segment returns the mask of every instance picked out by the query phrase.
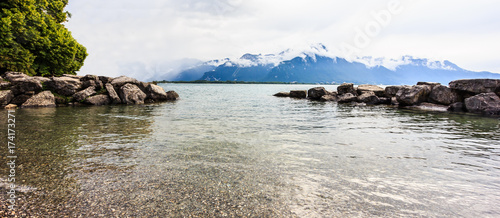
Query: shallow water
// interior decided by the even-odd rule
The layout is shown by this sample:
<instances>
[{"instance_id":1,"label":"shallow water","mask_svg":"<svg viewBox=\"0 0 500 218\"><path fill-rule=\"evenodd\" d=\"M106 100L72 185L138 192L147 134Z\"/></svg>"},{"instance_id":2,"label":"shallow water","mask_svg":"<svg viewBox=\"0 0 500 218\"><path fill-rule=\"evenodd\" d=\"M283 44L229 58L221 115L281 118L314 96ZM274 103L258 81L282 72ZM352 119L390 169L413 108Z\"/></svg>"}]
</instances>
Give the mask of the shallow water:
<instances>
[{"instance_id":1,"label":"shallow water","mask_svg":"<svg viewBox=\"0 0 500 218\"><path fill-rule=\"evenodd\" d=\"M184 216L329 217L362 216L500 217L500 119L462 114L438 113L404 110L383 106L369 106L363 107L272 97L275 92L297 89L309 89L312 85L295 85L163 84L166 89L178 91L182 99L176 102L138 106L114 106L66 108L20 109L16 111L18 166L17 185L24 187L19 193L18 208L30 214L54 214L74 216ZM7 111L0 111L1 132L6 133ZM0 160L6 162L6 140L3 139ZM2 165L0 178L6 179L8 174L6 165ZM325 86L330 90L335 90L336 86Z\"/></svg>"}]
</instances>

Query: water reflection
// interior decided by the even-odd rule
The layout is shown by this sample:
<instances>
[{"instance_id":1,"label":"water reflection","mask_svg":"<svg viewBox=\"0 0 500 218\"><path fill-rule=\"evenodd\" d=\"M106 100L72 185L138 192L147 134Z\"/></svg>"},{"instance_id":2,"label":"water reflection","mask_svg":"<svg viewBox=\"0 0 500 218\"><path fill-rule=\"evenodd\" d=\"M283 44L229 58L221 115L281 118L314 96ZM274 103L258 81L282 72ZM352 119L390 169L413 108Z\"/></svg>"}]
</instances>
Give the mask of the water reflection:
<instances>
[{"instance_id":1,"label":"water reflection","mask_svg":"<svg viewBox=\"0 0 500 218\"><path fill-rule=\"evenodd\" d=\"M80 177L81 173L92 173L96 171L123 169L123 166L133 166L128 160L142 139L146 138L151 131L152 113L155 107L128 107L115 106L111 107L97 107L22 109L15 111L16 118L17 136L16 134L18 172L16 176L16 185L23 187L30 187L35 191L28 193L20 193L22 199L19 206L28 211L39 211L32 213L39 214L49 211L55 212L65 210L65 205L80 189ZM0 123L6 123L6 111L0 111ZM6 161L6 149L1 149L0 153L2 162ZM2 177L7 175L7 168L2 167L0 173ZM6 127L2 124L2 129Z\"/></svg>"},{"instance_id":2,"label":"water reflection","mask_svg":"<svg viewBox=\"0 0 500 218\"><path fill-rule=\"evenodd\" d=\"M306 86L256 85L173 85L168 89L173 89L184 97L178 102L154 105L18 110L19 143L25 145L20 151L23 162L21 177L23 185L34 187L39 190L24 194L25 206L35 214L56 213L71 216L176 216L180 217L199 216L287 217L402 216L500 216L500 211L493 206L500 204L500 196L497 192L500 172L500 136L498 119L472 115L423 112L380 106L357 106L272 97L278 91L311 88ZM0 115L4 120L6 112L2 111ZM3 176L7 169L1 167Z\"/></svg>"}]
</instances>

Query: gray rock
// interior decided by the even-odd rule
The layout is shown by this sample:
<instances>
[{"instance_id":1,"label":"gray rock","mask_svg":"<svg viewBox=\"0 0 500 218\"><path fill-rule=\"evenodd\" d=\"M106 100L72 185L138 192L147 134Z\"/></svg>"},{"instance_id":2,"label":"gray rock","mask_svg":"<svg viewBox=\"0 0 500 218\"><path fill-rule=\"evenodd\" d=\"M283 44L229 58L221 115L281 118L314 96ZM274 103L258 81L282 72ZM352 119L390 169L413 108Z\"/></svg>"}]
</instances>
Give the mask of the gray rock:
<instances>
[{"instance_id":1,"label":"gray rock","mask_svg":"<svg viewBox=\"0 0 500 218\"><path fill-rule=\"evenodd\" d=\"M433 87L429 96L429 102L438 104L447 105L453 104L453 103L461 101L460 96L460 95L451 89L445 86L439 85Z\"/></svg>"},{"instance_id":2,"label":"gray rock","mask_svg":"<svg viewBox=\"0 0 500 218\"><path fill-rule=\"evenodd\" d=\"M489 93L482 93L469 98L465 99L465 104L467 111L475 113L478 113L490 115L500 115L500 97L495 94L496 93L491 92Z\"/></svg>"},{"instance_id":3,"label":"gray rock","mask_svg":"<svg viewBox=\"0 0 500 218\"><path fill-rule=\"evenodd\" d=\"M336 91L335 93L331 93L326 95L324 95L319 99L322 101L338 101L338 97Z\"/></svg>"},{"instance_id":4,"label":"gray rock","mask_svg":"<svg viewBox=\"0 0 500 218\"><path fill-rule=\"evenodd\" d=\"M290 91L290 97L295 98L299 98L304 99L302 98L307 98L307 91L305 90L294 90Z\"/></svg>"},{"instance_id":5,"label":"gray rock","mask_svg":"<svg viewBox=\"0 0 500 218\"><path fill-rule=\"evenodd\" d=\"M31 77L41 82L42 83L44 83L50 81L50 78L38 76L33 76L35 77Z\"/></svg>"},{"instance_id":6,"label":"gray rock","mask_svg":"<svg viewBox=\"0 0 500 218\"><path fill-rule=\"evenodd\" d=\"M280 92L275 94L272 96L279 97L290 97L290 92Z\"/></svg>"},{"instance_id":7,"label":"gray rock","mask_svg":"<svg viewBox=\"0 0 500 218\"><path fill-rule=\"evenodd\" d=\"M337 87L337 91L338 95L342 95L341 96L347 93L350 93L354 95L357 95L357 93L354 87L353 83L344 83Z\"/></svg>"},{"instance_id":8,"label":"gray rock","mask_svg":"<svg viewBox=\"0 0 500 218\"><path fill-rule=\"evenodd\" d=\"M12 104L21 105L26 102L26 101L32 97L31 95L30 95L23 94L19 95L12 99L10 103Z\"/></svg>"},{"instance_id":9,"label":"gray rock","mask_svg":"<svg viewBox=\"0 0 500 218\"><path fill-rule=\"evenodd\" d=\"M174 91L168 91L167 94L167 100L169 101L173 101L178 99L179 97L179 95Z\"/></svg>"},{"instance_id":10,"label":"gray rock","mask_svg":"<svg viewBox=\"0 0 500 218\"><path fill-rule=\"evenodd\" d=\"M452 104L451 104L448 109L448 111L457 112L465 112L466 110L465 104L462 102L457 102Z\"/></svg>"},{"instance_id":11,"label":"gray rock","mask_svg":"<svg viewBox=\"0 0 500 218\"><path fill-rule=\"evenodd\" d=\"M338 100L339 103L344 103L355 102L357 101L357 97L354 94L350 93L346 93L342 95L341 94Z\"/></svg>"},{"instance_id":12,"label":"gray rock","mask_svg":"<svg viewBox=\"0 0 500 218\"><path fill-rule=\"evenodd\" d=\"M99 76L99 80L104 84L111 83L113 79L113 78L105 76Z\"/></svg>"},{"instance_id":13,"label":"gray rock","mask_svg":"<svg viewBox=\"0 0 500 218\"><path fill-rule=\"evenodd\" d=\"M431 87L431 89L435 87L436 86L440 86L441 84L442 83L430 82L418 82L417 85L426 85Z\"/></svg>"},{"instance_id":14,"label":"gray rock","mask_svg":"<svg viewBox=\"0 0 500 218\"><path fill-rule=\"evenodd\" d=\"M450 88L456 90L464 92L467 92L476 94L494 92L500 92L500 80L498 79L465 79L461 80L456 80L449 83Z\"/></svg>"},{"instance_id":15,"label":"gray rock","mask_svg":"<svg viewBox=\"0 0 500 218\"><path fill-rule=\"evenodd\" d=\"M34 96L29 99L24 103L22 105L23 108L30 107L55 107L56 105L55 98L53 94L49 91L44 91Z\"/></svg>"},{"instance_id":16,"label":"gray rock","mask_svg":"<svg viewBox=\"0 0 500 218\"><path fill-rule=\"evenodd\" d=\"M379 97L375 94L375 92L370 91L368 92L363 92L363 94L357 97L357 101L363 103L374 105L374 104L378 104L380 101Z\"/></svg>"},{"instance_id":17,"label":"gray rock","mask_svg":"<svg viewBox=\"0 0 500 218\"><path fill-rule=\"evenodd\" d=\"M2 90L4 91L0 91L0 105L5 105L9 104L14 97L14 93L10 90Z\"/></svg>"},{"instance_id":18,"label":"gray rock","mask_svg":"<svg viewBox=\"0 0 500 218\"><path fill-rule=\"evenodd\" d=\"M396 95L397 100L401 106L409 106L418 104L422 102L426 101L431 91L431 90L430 86L424 85L415 85L417 86L408 87L404 87L400 89Z\"/></svg>"},{"instance_id":19,"label":"gray rock","mask_svg":"<svg viewBox=\"0 0 500 218\"><path fill-rule=\"evenodd\" d=\"M385 89L375 85L360 85L357 87L357 91L358 95L361 95L366 92L374 92L376 96L380 97L384 97L386 96Z\"/></svg>"},{"instance_id":20,"label":"gray rock","mask_svg":"<svg viewBox=\"0 0 500 218\"><path fill-rule=\"evenodd\" d=\"M32 77L25 77L23 78L18 78L13 81L12 82L12 87L11 89L16 95L32 91L34 92L38 92L42 90L43 89L42 85L40 81Z\"/></svg>"},{"instance_id":21,"label":"gray rock","mask_svg":"<svg viewBox=\"0 0 500 218\"><path fill-rule=\"evenodd\" d=\"M92 96L90 97L85 100L85 103L98 106L103 105L107 105L111 103L111 100L108 95L100 94L102 95L98 95Z\"/></svg>"},{"instance_id":22,"label":"gray rock","mask_svg":"<svg viewBox=\"0 0 500 218\"><path fill-rule=\"evenodd\" d=\"M3 108L6 109L14 109L18 107L16 104L10 104L8 105L7 105Z\"/></svg>"},{"instance_id":23,"label":"gray rock","mask_svg":"<svg viewBox=\"0 0 500 218\"><path fill-rule=\"evenodd\" d=\"M117 104L122 102L120 98L114 88L110 83L106 83L105 87L107 91L112 103L115 104Z\"/></svg>"},{"instance_id":24,"label":"gray rock","mask_svg":"<svg viewBox=\"0 0 500 218\"><path fill-rule=\"evenodd\" d=\"M147 96L146 95L138 86L130 83L128 83L120 87L119 94L123 104L144 104L144 100L145 100Z\"/></svg>"},{"instance_id":25,"label":"gray rock","mask_svg":"<svg viewBox=\"0 0 500 218\"><path fill-rule=\"evenodd\" d=\"M23 73L19 72L15 72L9 71L10 72L6 72L4 78L11 82L17 81L16 80L29 77L29 76Z\"/></svg>"},{"instance_id":26,"label":"gray rock","mask_svg":"<svg viewBox=\"0 0 500 218\"><path fill-rule=\"evenodd\" d=\"M389 98L396 97L397 92L402 88L405 87L411 87L409 86L387 86L385 89L386 97L391 97Z\"/></svg>"},{"instance_id":27,"label":"gray rock","mask_svg":"<svg viewBox=\"0 0 500 218\"><path fill-rule=\"evenodd\" d=\"M136 79L125 76L119 76L121 77L114 78L111 83L115 88L118 88L128 83L131 84L133 84L137 86L140 85L140 82L137 80Z\"/></svg>"},{"instance_id":28,"label":"gray rock","mask_svg":"<svg viewBox=\"0 0 500 218\"><path fill-rule=\"evenodd\" d=\"M316 87L308 90L308 98L313 100L317 100L321 99L321 97L328 94L328 93L324 87Z\"/></svg>"},{"instance_id":29,"label":"gray rock","mask_svg":"<svg viewBox=\"0 0 500 218\"><path fill-rule=\"evenodd\" d=\"M104 88L104 86L102 82L101 81L98 76L94 75L86 75L79 80L82 81L82 88L85 89L91 86L93 86L97 89L95 90L100 90Z\"/></svg>"},{"instance_id":30,"label":"gray rock","mask_svg":"<svg viewBox=\"0 0 500 218\"><path fill-rule=\"evenodd\" d=\"M71 96L81 89L82 85L82 82L78 79L71 77L52 77L51 80L45 83L49 89L50 89L60 95L67 96Z\"/></svg>"},{"instance_id":31,"label":"gray rock","mask_svg":"<svg viewBox=\"0 0 500 218\"><path fill-rule=\"evenodd\" d=\"M80 80L83 76L76 75L70 74L63 74L62 77L67 77Z\"/></svg>"},{"instance_id":32,"label":"gray rock","mask_svg":"<svg viewBox=\"0 0 500 218\"><path fill-rule=\"evenodd\" d=\"M3 90L10 89L11 85L11 83L7 81L0 80L0 90Z\"/></svg>"},{"instance_id":33,"label":"gray rock","mask_svg":"<svg viewBox=\"0 0 500 218\"><path fill-rule=\"evenodd\" d=\"M90 96L96 94L96 92L95 87L91 86L87 88L78 92L73 95L74 100L80 102L84 100Z\"/></svg>"},{"instance_id":34,"label":"gray rock","mask_svg":"<svg viewBox=\"0 0 500 218\"><path fill-rule=\"evenodd\" d=\"M154 101L163 101L167 100L168 97L167 94L162 87L153 84L149 84L145 89L146 89L147 98L148 98Z\"/></svg>"}]
</instances>

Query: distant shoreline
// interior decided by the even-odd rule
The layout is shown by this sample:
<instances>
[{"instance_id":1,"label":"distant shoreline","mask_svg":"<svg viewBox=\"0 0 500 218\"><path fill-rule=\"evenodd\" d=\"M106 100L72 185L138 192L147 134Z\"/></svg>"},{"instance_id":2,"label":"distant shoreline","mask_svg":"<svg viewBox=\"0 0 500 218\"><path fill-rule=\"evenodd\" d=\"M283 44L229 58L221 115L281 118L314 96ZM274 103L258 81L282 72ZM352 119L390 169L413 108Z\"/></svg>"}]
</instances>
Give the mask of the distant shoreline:
<instances>
[{"instance_id":1,"label":"distant shoreline","mask_svg":"<svg viewBox=\"0 0 500 218\"><path fill-rule=\"evenodd\" d=\"M242 81L208 81L204 80L188 81L168 81L162 80L164 81L153 81L153 83L169 83L190 84L287 84L308 85L339 85L341 84L333 83L307 83L287 82L262 82Z\"/></svg>"}]
</instances>

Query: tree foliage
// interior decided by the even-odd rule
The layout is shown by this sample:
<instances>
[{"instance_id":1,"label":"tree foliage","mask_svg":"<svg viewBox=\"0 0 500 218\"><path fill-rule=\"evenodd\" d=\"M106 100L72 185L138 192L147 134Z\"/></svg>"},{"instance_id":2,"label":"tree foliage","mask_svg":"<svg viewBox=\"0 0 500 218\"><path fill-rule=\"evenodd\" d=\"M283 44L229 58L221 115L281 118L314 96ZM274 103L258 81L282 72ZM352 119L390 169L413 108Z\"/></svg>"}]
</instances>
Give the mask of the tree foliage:
<instances>
[{"instance_id":1,"label":"tree foliage","mask_svg":"<svg viewBox=\"0 0 500 218\"><path fill-rule=\"evenodd\" d=\"M68 3L68 0L2 0L0 3L0 71L18 71L26 73L30 75L49 76L59 76L63 74L73 74L81 68L87 55L86 48L77 42L63 24L68 18L71 15L63 10Z\"/></svg>"}]
</instances>

